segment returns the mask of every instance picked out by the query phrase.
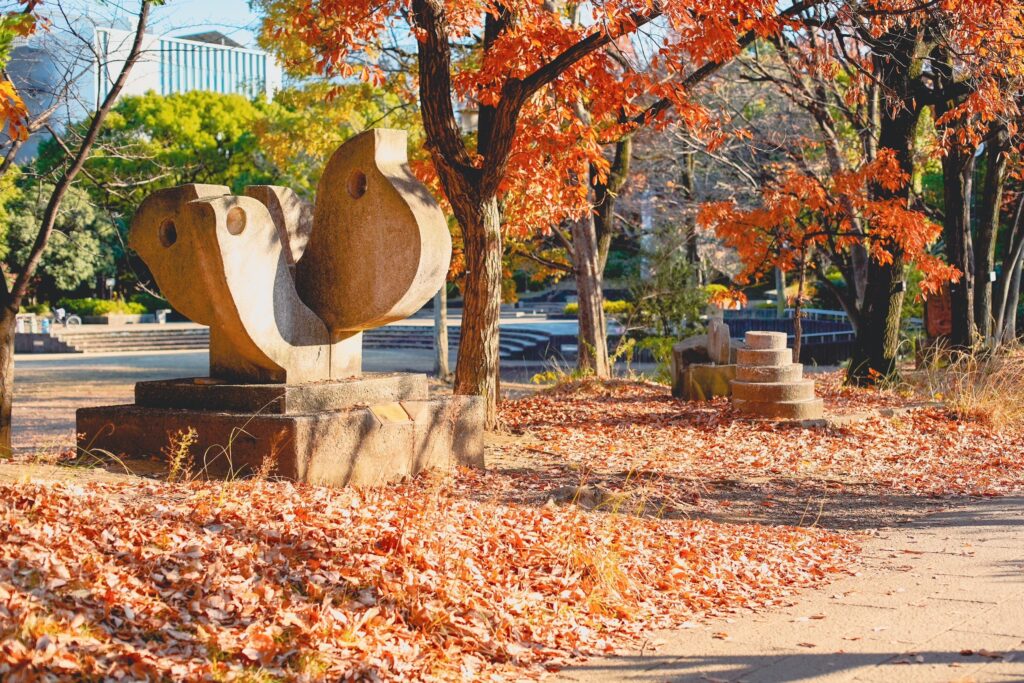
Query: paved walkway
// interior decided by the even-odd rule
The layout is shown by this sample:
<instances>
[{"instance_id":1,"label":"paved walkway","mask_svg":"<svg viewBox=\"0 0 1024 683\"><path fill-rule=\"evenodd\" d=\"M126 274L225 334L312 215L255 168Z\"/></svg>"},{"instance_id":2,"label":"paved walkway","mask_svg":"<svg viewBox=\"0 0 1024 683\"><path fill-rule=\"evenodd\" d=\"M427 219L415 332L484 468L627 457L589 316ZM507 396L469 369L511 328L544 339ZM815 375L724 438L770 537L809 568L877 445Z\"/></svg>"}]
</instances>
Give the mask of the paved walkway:
<instances>
[{"instance_id":1,"label":"paved walkway","mask_svg":"<svg viewBox=\"0 0 1024 683\"><path fill-rule=\"evenodd\" d=\"M863 542L863 561L857 576L844 577L821 590L801 594L791 607L758 614L737 614L734 619L715 619L689 629L651 634L653 648L618 658L594 659L560 673L559 681L727 681L762 682L807 681L1024 682L1024 498L985 501L923 518L907 526L883 531Z\"/></svg>"}]
</instances>

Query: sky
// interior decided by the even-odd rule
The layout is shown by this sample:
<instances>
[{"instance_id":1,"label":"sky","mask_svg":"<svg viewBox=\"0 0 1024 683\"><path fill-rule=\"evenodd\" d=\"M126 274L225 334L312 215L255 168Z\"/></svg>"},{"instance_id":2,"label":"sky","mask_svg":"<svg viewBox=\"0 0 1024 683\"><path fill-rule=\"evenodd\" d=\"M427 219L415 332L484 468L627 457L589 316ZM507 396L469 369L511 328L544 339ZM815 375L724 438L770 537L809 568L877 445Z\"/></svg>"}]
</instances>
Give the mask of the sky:
<instances>
[{"instance_id":1,"label":"sky","mask_svg":"<svg viewBox=\"0 0 1024 683\"><path fill-rule=\"evenodd\" d=\"M151 16L151 33L176 35L212 30L218 30L246 47L255 47L255 34L258 28L258 18L249 8L247 0L168 0L164 6L153 8ZM78 5L81 11L99 19L117 15L128 16L137 11L138 3L129 0L73 0L69 4Z\"/></svg>"}]
</instances>

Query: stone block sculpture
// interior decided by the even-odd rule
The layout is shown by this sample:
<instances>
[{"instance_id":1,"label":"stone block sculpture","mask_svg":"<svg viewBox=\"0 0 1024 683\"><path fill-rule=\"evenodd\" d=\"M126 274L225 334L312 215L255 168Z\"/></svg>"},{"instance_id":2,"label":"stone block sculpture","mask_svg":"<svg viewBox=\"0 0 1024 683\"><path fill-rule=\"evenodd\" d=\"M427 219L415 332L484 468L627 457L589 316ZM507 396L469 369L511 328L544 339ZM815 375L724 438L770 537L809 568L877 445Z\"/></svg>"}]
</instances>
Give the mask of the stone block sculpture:
<instances>
[{"instance_id":1,"label":"stone block sculpture","mask_svg":"<svg viewBox=\"0 0 1024 683\"><path fill-rule=\"evenodd\" d=\"M673 396L690 401L708 401L731 394L731 382L736 376L735 356L737 352L730 334L730 328L723 320L721 310L710 316L707 334L691 337L673 346L671 367Z\"/></svg>"},{"instance_id":2,"label":"stone block sculpture","mask_svg":"<svg viewBox=\"0 0 1024 683\"><path fill-rule=\"evenodd\" d=\"M261 457L274 457L287 477L325 483L375 483L444 463L482 464L482 404L473 398L428 399L425 376L362 376L362 332L406 318L424 305L444 284L451 256L451 239L445 219L434 199L408 168L405 132L377 129L353 137L332 155L319 182L314 206L286 187L249 186L241 197L232 195L227 187L194 184L157 191L143 201L132 220L129 243L145 261L170 304L187 317L210 328L210 377L136 385L136 405L79 410L80 447L151 454L173 429L195 427L208 452L211 446L232 470Z\"/></svg>"}]
</instances>

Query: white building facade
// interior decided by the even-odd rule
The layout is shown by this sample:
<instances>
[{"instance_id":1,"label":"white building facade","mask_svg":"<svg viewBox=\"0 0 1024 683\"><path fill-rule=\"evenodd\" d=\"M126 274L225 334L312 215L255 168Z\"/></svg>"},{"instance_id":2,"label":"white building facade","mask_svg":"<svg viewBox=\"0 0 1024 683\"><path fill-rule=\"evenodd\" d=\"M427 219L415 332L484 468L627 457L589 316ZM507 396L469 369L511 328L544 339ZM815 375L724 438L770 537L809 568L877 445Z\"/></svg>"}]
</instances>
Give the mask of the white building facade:
<instances>
[{"instance_id":1,"label":"white building facade","mask_svg":"<svg viewBox=\"0 0 1024 683\"><path fill-rule=\"evenodd\" d=\"M144 37L140 59L133 69L122 95L139 95L151 91L164 95L200 90L229 94L241 94L251 98L263 96L269 99L282 85L282 70L270 54L259 50L248 49L233 43L221 34L214 32L197 36L173 37L148 34ZM131 31L109 28L96 28L96 50L103 60L96 64L93 73L96 95L94 106L98 105L107 95L130 49L134 35Z\"/></svg>"}]
</instances>

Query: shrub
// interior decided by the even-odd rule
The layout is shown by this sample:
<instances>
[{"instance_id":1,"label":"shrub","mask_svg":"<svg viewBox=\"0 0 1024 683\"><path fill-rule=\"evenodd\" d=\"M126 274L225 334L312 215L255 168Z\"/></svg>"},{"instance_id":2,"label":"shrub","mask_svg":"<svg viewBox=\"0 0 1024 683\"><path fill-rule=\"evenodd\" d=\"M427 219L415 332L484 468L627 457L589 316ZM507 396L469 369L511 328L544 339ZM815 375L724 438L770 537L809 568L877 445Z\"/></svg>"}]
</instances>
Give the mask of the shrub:
<instances>
[{"instance_id":1,"label":"shrub","mask_svg":"<svg viewBox=\"0 0 1024 683\"><path fill-rule=\"evenodd\" d=\"M65 298L58 301L58 306L65 308L73 313L84 316L101 316L115 314L142 314L147 312L145 305L134 302L126 302L119 299L109 300L93 298L70 299Z\"/></svg>"},{"instance_id":2,"label":"shrub","mask_svg":"<svg viewBox=\"0 0 1024 683\"><path fill-rule=\"evenodd\" d=\"M52 312L48 303L39 303L37 304L23 306L20 308L20 312L25 313L31 313L43 316L48 315Z\"/></svg>"},{"instance_id":3,"label":"shrub","mask_svg":"<svg viewBox=\"0 0 1024 683\"><path fill-rule=\"evenodd\" d=\"M607 300L603 302L603 308L606 315L625 315L629 313L632 307L630 302L622 300ZM563 309L563 313L567 315L578 315L579 311L579 307L578 303L567 303Z\"/></svg>"},{"instance_id":4,"label":"shrub","mask_svg":"<svg viewBox=\"0 0 1024 683\"><path fill-rule=\"evenodd\" d=\"M157 296L144 292L140 292L130 296L129 302L139 304L145 307L146 312L154 312L161 309L170 309L171 307L167 300Z\"/></svg>"},{"instance_id":5,"label":"shrub","mask_svg":"<svg viewBox=\"0 0 1024 683\"><path fill-rule=\"evenodd\" d=\"M639 349L649 351L657 364L653 379L657 382L664 384L670 384L672 380L671 373L672 348L679 339L669 336L652 336L642 339L637 345Z\"/></svg>"}]
</instances>

